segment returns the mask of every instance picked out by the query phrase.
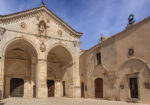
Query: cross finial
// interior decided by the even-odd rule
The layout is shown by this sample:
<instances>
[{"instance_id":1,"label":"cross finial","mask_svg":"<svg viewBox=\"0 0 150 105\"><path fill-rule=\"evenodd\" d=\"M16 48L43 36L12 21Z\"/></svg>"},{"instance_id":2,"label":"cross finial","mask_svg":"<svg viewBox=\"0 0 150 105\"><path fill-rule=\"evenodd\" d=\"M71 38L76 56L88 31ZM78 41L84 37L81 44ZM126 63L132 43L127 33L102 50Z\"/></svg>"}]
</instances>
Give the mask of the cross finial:
<instances>
[{"instance_id":1,"label":"cross finial","mask_svg":"<svg viewBox=\"0 0 150 105\"><path fill-rule=\"evenodd\" d=\"M41 1L41 6L45 6L44 0Z\"/></svg>"}]
</instances>

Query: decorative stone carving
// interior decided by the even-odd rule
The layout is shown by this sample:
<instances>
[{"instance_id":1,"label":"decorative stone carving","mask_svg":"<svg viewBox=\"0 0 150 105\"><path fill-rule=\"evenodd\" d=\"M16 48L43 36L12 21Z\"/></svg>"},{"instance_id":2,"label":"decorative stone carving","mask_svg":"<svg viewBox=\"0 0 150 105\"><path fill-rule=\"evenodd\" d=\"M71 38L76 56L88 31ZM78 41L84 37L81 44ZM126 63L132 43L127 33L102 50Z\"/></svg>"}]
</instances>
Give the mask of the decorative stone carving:
<instances>
[{"instance_id":1,"label":"decorative stone carving","mask_svg":"<svg viewBox=\"0 0 150 105\"><path fill-rule=\"evenodd\" d=\"M134 49L132 48L131 47L128 51L128 55L131 56L135 55L134 54Z\"/></svg>"},{"instance_id":2,"label":"decorative stone carving","mask_svg":"<svg viewBox=\"0 0 150 105\"><path fill-rule=\"evenodd\" d=\"M42 35L46 35L46 31L47 27L45 22L44 21L40 21L39 26L39 34Z\"/></svg>"},{"instance_id":3,"label":"decorative stone carving","mask_svg":"<svg viewBox=\"0 0 150 105\"><path fill-rule=\"evenodd\" d=\"M1 41L6 30L5 28L0 27L0 41Z\"/></svg>"},{"instance_id":4,"label":"decorative stone carving","mask_svg":"<svg viewBox=\"0 0 150 105\"><path fill-rule=\"evenodd\" d=\"M50 22L50 18L47 18L47 23L49 23Z\"/></svg>"},{"instance_id":5,"label":"decorative stone carving","mask_svg":"<svg viewBox=\"0 0 150 105\"><path fill-rule=\"evenodd\" d=\"M124 89L124 85L122 83L120 86L120 89Z\"/></svg>"},{"instance_id":6,"label":"decorative stone carving","mask_svg":"<svg viewBox=\"0 0 150 105\"><path fill-rule=\"evenodd\" d=\"M144 84L146 89L150 89L150 83L149 82L145 82Z\"/></svg>"},{"instance_id":7,"label":"decorative stone carving","mask_svg":"<svg viewBox=\"0 0 150 105\"><path fill-rule=\"evenodd\" d=\"M27 27L26 23L25 22L21 22L20 25L21 29L26 29Z\"/></svg>"},{"instance_id":8,"label":"decorative stone carving","mask_svg":"<svg viewBox=\"0 0 150 105\"><path fill-rule=\"evenodd\" d=\"M40 46L40 48L41 52L45 52L46 48L46 46L44 42L42 42Z\"/></svg>"},{"instance_id":9,"label":"decorative stone carving","mask_svg":"<svg viewBox=\"0 0 150 105\"><path fill-rule=\"evenodd\" d=\"M63 30L58 30L58 34L61 38L63 33L62 31Z\"/></svg>"},{"instance_id":10,"label":"decorative stone carving","mask_svg":"<svg viewBox=\"0 0 150 105\"><path fill-rule=\"evenodd\" d=\"M39 21L40 20L40 16L37 16L37 20Z\"/></svg>"},{"instance_id":11,"label":"decorative stone carving","mask_svg":"<svg viewBox=\"0 0 150 105\"><path fill-rule=\"evenodd\" d=\"M76 47L80 46L80 42L77 41L73 41L74 47Z\"/></svg>"}]
</instances>

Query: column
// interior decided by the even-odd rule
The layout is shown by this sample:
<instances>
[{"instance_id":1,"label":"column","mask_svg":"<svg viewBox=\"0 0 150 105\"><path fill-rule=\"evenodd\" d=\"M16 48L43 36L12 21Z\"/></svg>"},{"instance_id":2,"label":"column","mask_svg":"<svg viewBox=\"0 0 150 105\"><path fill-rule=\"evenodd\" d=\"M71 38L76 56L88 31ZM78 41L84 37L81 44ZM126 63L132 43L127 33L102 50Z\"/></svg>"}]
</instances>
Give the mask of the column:
<instances>
[{"instance_id":1,"label":"column","mask_svg":"<svg viewBox=\"0 0 150 105\"><path fill-rule=\"evenodd\" d=\"M48 94L47 89L47 60L45 59L38 59L37 65L36 76L36 97L39 98L47 98Z\"/></svg>"},{"instance_id":2,"label":"column","mask_svg":"<svg viewBox=\"0 0 150 105\"><path fill-rule=\"evenodd\" d=\"M56 80L55 83L55 97L61 97L61 93L62 95L61 91L62 89L61 88L62 86L60 85L62 85L60 80Z\"/></svg>"}]
</instances>

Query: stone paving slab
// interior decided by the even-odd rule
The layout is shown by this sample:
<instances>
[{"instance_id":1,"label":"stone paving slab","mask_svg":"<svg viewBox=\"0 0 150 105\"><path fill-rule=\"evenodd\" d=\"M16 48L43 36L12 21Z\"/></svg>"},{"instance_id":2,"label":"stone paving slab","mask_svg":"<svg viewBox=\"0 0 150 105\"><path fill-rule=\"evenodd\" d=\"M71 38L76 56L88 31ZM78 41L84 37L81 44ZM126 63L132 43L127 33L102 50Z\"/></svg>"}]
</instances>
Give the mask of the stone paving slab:
<instances>
[{"instance_id":1,"label":"stone paving slab","mask_svg":"<svg viewBox=\"0 0 150 105\"><path fill-rule=\"evenodd\" d=\"M4 99L1 103L0 101L0 105L147 105L149 104L134 103L130 103L118 101L110 101L106 100L92 99L75 98L51 98L43 99L27 98L7 98L9 99Z\"/></svg>"}]
</instances>

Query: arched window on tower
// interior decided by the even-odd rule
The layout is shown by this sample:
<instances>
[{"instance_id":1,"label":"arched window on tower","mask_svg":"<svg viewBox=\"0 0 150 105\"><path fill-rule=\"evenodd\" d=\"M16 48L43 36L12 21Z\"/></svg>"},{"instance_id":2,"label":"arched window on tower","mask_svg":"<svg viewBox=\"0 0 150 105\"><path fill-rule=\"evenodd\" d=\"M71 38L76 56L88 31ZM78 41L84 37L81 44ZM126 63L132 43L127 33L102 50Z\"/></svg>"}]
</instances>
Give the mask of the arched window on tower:
<instances>
[{"instance_id":1,"label":"arched window on tower","mask_svg":"<svg viewBox=\"0 0 150 105\"><path fill-rule=\"evenodd\" d=\"M39 34L42 35L46 35L46 33L47 27L45 22L44 21L40 21L39 26Z\"/></svg>"}]
</instances>

